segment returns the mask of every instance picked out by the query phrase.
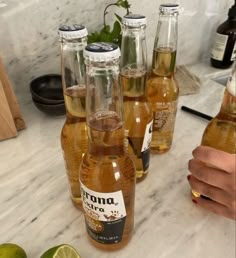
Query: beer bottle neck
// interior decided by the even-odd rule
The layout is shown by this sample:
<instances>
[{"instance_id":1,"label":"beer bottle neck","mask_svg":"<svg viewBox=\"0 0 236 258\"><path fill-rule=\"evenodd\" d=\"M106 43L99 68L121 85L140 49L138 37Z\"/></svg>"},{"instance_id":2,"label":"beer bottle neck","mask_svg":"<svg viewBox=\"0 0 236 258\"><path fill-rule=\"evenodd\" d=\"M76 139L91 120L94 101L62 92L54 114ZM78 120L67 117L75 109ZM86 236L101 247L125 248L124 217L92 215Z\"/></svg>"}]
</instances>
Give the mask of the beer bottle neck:
<instances>
[{"instance_id":1,"label":"beer bottle neck","mask_svg":"<svg viewBox=\"0 0 236 258\"><path fill-rule=\"evenodd\" d=\"M177 15L161 14L159 19L157 27L156 35L154 45L153 52L152 69L154 74L161 76L169 76L173 75L175 71L176 57L177 46L178 30L178 24Z\"/></svg>"},{"instance_id":2,"label":"beer bottle neck","mask_svg":"<svg viewBox=\"0 0 236 258\"><path fill-rule=\"evenodd\" d=\"M145 95L145 91L147 72L147 56L146 37L145 32L146 34L146 24L138 27L131 27L123 24L122 40L121 51L121 82L123 90L123 97L141 97Z\"/></svg>"},{"instance_id":3,"label":"beer bottle neck","mask_svg":"<svg viewBox=\"0 0 236 258\"><path fill-rule=\"evenodd\" d=\"M69 87L82 84L85 85L85 67L83 55L83 51L87 43L87 37L83 37L85 38L67 40L69 39L63 39L61 42L61 67L63 88L65 89Z\"/></svg>"},{"instance_id":4,"label":"beer bottle neck","mask_svg":"<svg viewBox=\"0 0 236 258\"><path fill-rule=\"evenodd\" d=\"M62 81L64 96L67 118L70 120L69 123L75 123L79 118L83 120L85 119L85 109L84 105L85 97L85 65L84 61L83 52L87 42L87 36L82 38L74 39L61 39L61 67ZM78 117L72 119L71 116Z\"/></svg>"},{"instance_id":5,"label":"beer bottle neck","mask_svg":"<svg viewBox=\"0 0 236 258\"><path fill-rule=\"evenodd\" d=\"M236 122L236 83L236 63L235 61L233 72L232 70L232 75L227 84L226 87L222 103L220 112L228 115L234 117L234 121Z\"/></svg>"},{"instance_id":6,"label":"beer bottle neck","mask_svg":"<svg viewBox=\"0 0 236 258\"><path fill-rule=\"evenodd\" d=\"M131 27L124 25L123 26L122 38L121 49L121 70L126 69L133 69L137 68L142 69L147 69L147 61L146 40L145 31L146 26L145 25L138 27Z\"/></svg>"},{"instance_id":7,"label":"beer bottle neck","mask_svg":"<svg viewBox=\"0 0 236 258\"><path fill-rule=\"evenodd\" d=\"M161 15L160 15L157 27L156 35L154 45L154 49L163 48L169 48L173 51L177 49L178 28L178 17L177 15L163 14Z\"/></svg>"}]
</instances>

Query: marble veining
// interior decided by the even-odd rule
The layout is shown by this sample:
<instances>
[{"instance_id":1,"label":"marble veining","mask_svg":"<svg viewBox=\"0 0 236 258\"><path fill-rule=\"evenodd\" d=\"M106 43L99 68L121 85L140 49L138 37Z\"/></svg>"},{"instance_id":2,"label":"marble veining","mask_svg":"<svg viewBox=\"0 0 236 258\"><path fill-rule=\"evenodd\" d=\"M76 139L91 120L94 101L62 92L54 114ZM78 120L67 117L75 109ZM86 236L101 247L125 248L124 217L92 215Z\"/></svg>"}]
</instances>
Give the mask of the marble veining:
<instances>
[{"instance_id":1,"label":"marble veining","mask_svg":"<svg viewBox=\"0 0 236 258\"><path fill-rule=\"evenodd\" d=\"M60 133L65 117L48 117L35 108L27 92L22 92L19 96L23 114L27 124L27 129L20 131L18 137L0 142L0 223L1 227L0 242L13 242L22 246L26 251L29 258L39 257L47 248L63 243L69 243L79 250L82 257L125 258L197 258L201 257L212 258L235 258L235 222L208 212L198 207L191 202L190 195L190 189L186 179L188 173L187 163L191 156L191 152L200 142L202 133L207 124L207 121L179 110L182 104L214 116L219 109L223 95L224 87L208 78L216 76L210 67L205 64L196 64L188 68L198 76L203 78L199 94L180 96L173 145L168 153L161 155L151 155L150 173L147 178L136 186L135 219L134 234L129 244L123 249L117 252L109 253L98 250L92 246L87 237L82 213L75 208L70 201L67 180L60 145Z\"/></svg>"}]
</instances>

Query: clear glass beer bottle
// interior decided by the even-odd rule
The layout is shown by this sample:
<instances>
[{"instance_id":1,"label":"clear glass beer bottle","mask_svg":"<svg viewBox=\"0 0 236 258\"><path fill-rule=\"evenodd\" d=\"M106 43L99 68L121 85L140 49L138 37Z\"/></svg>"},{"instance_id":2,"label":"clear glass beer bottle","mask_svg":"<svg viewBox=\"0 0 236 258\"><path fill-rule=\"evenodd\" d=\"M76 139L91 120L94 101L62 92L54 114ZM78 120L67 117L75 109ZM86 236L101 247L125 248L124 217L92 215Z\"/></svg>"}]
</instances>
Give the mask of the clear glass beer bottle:
<instances>
[{"instance_id":1,"label":"clear glass beer bottle","mask_svg":"<svg viewBox=\"0 0 236 258\"><path fill-rule=\"evenodd\" d=\"M87 149L87 145L88 139L87 135L86 114L85 99L86 95L85 80L85 67L83 55L83 51L87 43L87 29L81 25L74 25L72 26L64 25L59 28L59 33L61 45L61 65L62 81L64 96L66 111L66 120L61 132L61 145L65 162L70 189L72 202L78 208L82 209L82 205L80 188L79 177L79 169L82 157Z\"/></svg>"},{"instance_id":2,"label":"clear glass beer bottle","mask_svg":"<svg viewBox=\"0 0 236 258\"><path fill-rule=\"evenodd\" d=\"M124 145L124 127L122 106L123 107L122 93L119 81L119 64L120 50L118 46L114 44L101 42L89 44L84 51L87 77L86 82L87 89L86 108L89 141L88 142L88 150L84 156L80 169L80 177L83 205L86 226L89 238L96 247L106 250L115 250L121 248L127 244L132 234L134 219L134 204L136 179L135 172L135 166Z\"/></svg>"},{"instance_id":3,"label":"clear glass beer bottle","mask_svg":"<svg viewBox=\"0 0 236 258\"><path fill-rule=\"evenodd\" d=\"M235 60L233 67L230 79L229 79L225 89L223 98L219 113L209 122L203 133L201 145L210 147L224 151L229 153L236 154L236 62ZM199 197L201 193L198 193L193 190L192 192L195 197Z\"/></svg>"},{"instance_id":4,"label":"clear glass beer bottle","mask_svg":"<svg viewBox=\"0 0 236 258\"><path fill-rule=\"evenodd\" d=\"M128 150L135 163L136 169L136 177L137 181L141 181L148 175L150 156L150 145L152 133L152 125L153 119L151 106L146 97L145 92L147 77L147 59L146 38L145 34L146 26L146 18L142 15L128 14L122 18L122 32L121 55L121 70L120 77L123 90L125 133L128 143Z\"/></svg>"},{"instance_id":5,"label":"clear glass beer bottle","mask_svg":"<svg viewBox=\"0 0 236 258\"><path fill-rule=\"evenodd\" d=\"M205 129L202 138L201 144L205 146L213 147L220 150L231 153L236 153L236 62L234 62L234 67L230 79L229 79L225 89L224 95L219 113L211 120Z\"/></svg>"},{"instance_id":6,"label":"clear glass beer bottle","mask_svg":"<svg viewBox=\"0 0 236 258\"><path fill-rule=\"evenodd\" d=\"M176 56L177 46L178 4L163 4L159 8L160 12L155 41L154 45L151 72L148 78L147 87L147 100L152 104L153 118L153 127L151 145L151 153L163 153L169 150L172 144L177 108L179 89L174 77L175 71Z\"/></svg>"}]
</instances>

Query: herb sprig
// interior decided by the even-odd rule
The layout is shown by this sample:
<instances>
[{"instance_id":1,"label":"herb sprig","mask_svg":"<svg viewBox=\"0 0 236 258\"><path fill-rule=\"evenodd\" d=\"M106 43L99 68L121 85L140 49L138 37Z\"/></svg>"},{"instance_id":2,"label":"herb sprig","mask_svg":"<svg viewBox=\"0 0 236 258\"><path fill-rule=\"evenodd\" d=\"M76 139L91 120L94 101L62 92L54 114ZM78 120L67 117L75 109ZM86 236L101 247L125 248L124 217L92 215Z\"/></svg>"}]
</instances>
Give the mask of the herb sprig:
<instances>
[{"instance_id":1,"label":"herb sprig","mask_svg":"<svg viewBox=\"0 0 236 258\"><path fill-rule=\"evenodd\" d=\"M126 14L129 14L131 5L128 1L129 0L117 0L117 2L109 4L105 7L103 15L103 28L99 31L92 32L92 33L88 35L88 43L97 42L110 42L115 43L121 46L121 21L122 19L118 14L114 13L116 19L113 25L112 30L110 25L107 25L106 21L106 17L108 13L108 9L112 6L120 7L125 9L126 10Z\"/></svg>"}]
</instances>

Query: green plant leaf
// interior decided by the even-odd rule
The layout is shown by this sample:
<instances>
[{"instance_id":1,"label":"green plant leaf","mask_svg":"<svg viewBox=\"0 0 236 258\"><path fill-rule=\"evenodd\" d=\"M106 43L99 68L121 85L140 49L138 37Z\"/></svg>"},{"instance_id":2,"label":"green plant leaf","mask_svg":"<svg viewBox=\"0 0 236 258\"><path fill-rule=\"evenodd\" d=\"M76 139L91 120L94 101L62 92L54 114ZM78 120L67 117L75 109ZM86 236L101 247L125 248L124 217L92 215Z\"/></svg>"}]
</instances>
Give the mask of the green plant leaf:
<instances>
[{"instance_id":1,"label":"green plant leaf","mask_svg":"<svg viewBox=\"0 0 236 258\"><path fill-rule=\"evenodd\" d=\"M114 22L113 27L111 32L111 27L108 25L106 25L105 18L107 11L106 11L110 6L115 5L115 6L125 8L128 14L130 6L128 0L117 0L117 2L116 3L107 5L104 11L104 24L105 24L101 30L99 31L92 32L92 33L88 35L88 43L99 42L103 41L108 42L112 42L118 44L120 47L121 45L121 26L122 18L118 15L115 12L114 14L117 20Z\"/></svg>"},{"instance_id":2,"label":"green plant leaf","mask_svg":"<svg viewBox=\"0 0 236 258\"><path fill-rule=\"evenodd\" d=\"M129 4L127 0L118 0L116 4L117 6L122 7L126 9L130 8L131 5Z\"/></svg>"},{"instance_id":3,"label":"green plant leaf","mask_svg":"<svg viewBox=\"0 0 236 258\"><path fill-rule=\"evenodd\" d=\"M88 43L99 42L100 40L100 33L96 31L88 35Z\"/></svg>"},{"instance_id":4,"label":"green plant leaf","mask_svg":"<svg viewBox=\"0 0 236 258\"><path fill-rule=\"evenodd\" d=\"M110 33L110 27L111 26L107 25L103 27L100 32L103 33Z\"/></svg>"},{"instance_id":5,"label":"green plant leaf","mask_svg":"<svg viewBox=\"0 0 236 258\"><path fill-rule=\"evenodd\" d=\"M122 19L118 14L114 13L114 14L119 22L122 23Z\"/></svg>"},{"instance_id":6,"label":"green plant leaf","mask_svg":"<svg viewBox=\"0 0 236 258\"><path fill-rule=\"evenodd\" d=\"M119 22L120 21L115 21L113 27L113 29L111 33L112 42L119 45L120 47L121 41L121 26Z\"/></svg>"},{"instance_id":7,"label":"green plant leaf","mask_svg":"<svg viewBox=\"0 0 236 258\"><path fill-rule=\"evenodd\" d=\"M114 38L118 37L121 33L121 26L119 22L117 21L115 21L113 26L113 30L111 32L111 36Z\"/></svg>"},{"instance_id":8,"label":"green plant leaf","mask_svg":"<svg viewBox=\"0 0 236 258\"><path fill-rule=\"evenodd\" d=\"M103 31L100 33L100 41L103 42L111 42L111 34Z\"/></svg>"}]
</instances>

